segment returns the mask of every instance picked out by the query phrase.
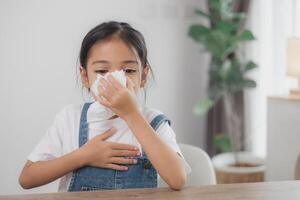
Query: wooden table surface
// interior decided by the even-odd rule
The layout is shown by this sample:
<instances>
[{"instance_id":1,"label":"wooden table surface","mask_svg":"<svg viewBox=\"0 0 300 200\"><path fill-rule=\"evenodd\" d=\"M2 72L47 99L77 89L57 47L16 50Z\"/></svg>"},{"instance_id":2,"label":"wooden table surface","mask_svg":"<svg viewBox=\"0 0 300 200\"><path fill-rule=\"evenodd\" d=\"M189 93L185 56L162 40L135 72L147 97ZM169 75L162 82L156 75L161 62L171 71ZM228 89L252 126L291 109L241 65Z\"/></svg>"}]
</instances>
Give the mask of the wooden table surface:
<instances>
[{"instance_id":1,"label":"wooden table surface","mask_svg":"<svg viewBox=\"0 0 300 200\"><path fill-rule=\"evenodd\" d=\"M192 199L209 200L241 200L239 199L248 200L300 200L300 181L283 181L281 182L248 183L244 184L234 184L220 185L196 187L187 187L180 191L173 191L167 188L149 189L128 189L124 190L85 192L61 193L52 193L36 194L16 195L0 196L0 200L8 200L12 199L27 200L27 199L34 200L59 200L57 199L72 200L86 199L93 200L99 199L124 200L139 199L148 200L157 199L188 200Z\"/></svg>"}]
</instances>

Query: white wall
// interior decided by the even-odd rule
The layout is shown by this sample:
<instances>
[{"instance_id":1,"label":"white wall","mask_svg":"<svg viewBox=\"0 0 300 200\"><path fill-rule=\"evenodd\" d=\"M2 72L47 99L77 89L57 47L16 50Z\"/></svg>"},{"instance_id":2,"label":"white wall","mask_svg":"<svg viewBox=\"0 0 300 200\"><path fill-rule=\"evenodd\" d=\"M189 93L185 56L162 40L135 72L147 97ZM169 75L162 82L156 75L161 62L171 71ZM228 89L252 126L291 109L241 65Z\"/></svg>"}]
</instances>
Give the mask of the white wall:
<instances>
[{"instance_id":1,"label":"white wall","mask_svg":"<svg viewBox=\"0 0 300 200\"><path fill-rule=\"evenodd\" d=\"M81 41L86 33L94 26L106 20L116 20L127 21L142 32L145 36L149 52L149 59L156 75L156 83L149 91L148 104L162 110L171 118L179 142L194 144L204 148L204 119L196 116L191 112L196 101L203 97L205 88L205 67L208 59L200 55L197 45L188 38L186 33L189 23L194 20L192 11L195 4L203 5L204 1L156 0L132 0L128 1L120 0L105 1L101 0L49 0L45 1L35 0L0 0L0 92L1 96L0 101L0 155L1 159L0 182L0 194L56 191L56 183L51 184L34 190L25 191L20 188L17 181L20 171L28 155L53 121L54 115L64 106L71 103L80 103L84 101L80 85L76 85L76 63Z\"/></svg>"}]
</instances>

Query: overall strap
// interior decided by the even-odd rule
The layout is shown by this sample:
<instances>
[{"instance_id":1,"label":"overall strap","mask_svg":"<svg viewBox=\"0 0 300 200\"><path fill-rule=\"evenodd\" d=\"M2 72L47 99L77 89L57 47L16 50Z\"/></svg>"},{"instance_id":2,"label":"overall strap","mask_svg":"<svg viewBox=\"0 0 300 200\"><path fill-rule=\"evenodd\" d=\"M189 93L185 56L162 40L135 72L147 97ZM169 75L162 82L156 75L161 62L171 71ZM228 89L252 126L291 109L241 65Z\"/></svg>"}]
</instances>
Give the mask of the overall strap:
<instances>
[{"instance_id":1,"label":"overall strap","mask_svg":"<svg viewBox=\"0 0 300 200\"><path fill-rule=\"evenodd\" d=\"M167 122L168 122L169 125L171 125L171 123L169 119L163 114L160 114L155 117L154 118L150 123L151 126L156 132L157 130L162 123Z\"/></svg>"},{"instance_id":2,"label":"overall strap","mask_svg":"<svg viewBox=\"0 0 300 200\"><path fill-rule=\"evenodd\" d=\"M93 102L87 102L89 103L85 103L82 109L80 120L79 133L79 147L80 147L86 143L88 139L88 128L87 117L87 113L88 109L92 103Z\"/></svg>"}]
</instances>

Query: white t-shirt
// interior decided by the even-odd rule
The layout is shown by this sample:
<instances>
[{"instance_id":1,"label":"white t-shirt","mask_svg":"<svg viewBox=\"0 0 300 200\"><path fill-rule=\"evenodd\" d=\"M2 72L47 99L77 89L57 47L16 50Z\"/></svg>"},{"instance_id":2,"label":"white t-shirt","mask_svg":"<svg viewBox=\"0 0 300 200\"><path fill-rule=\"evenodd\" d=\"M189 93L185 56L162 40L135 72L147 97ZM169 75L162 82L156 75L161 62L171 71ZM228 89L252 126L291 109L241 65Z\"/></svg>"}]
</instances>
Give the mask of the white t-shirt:
<instances>
[{"instance_id":1,"label":"white t-shirt","mask_svg":"<svg viewBox=\"0 0 300 200\"><path fill-rule=\"evenodd\" d=\"M56 116L54 122L43 137L39 142L32 153L26 158L33 162L51 160L62 156L78 149L79 137L79 127L81 112L84 104L79 105L69 105L62 109ZM141 148L141 146L134 135L130 130L124 120L120 118L116 118L103 122L104 131L97 134L91 130L89 134L89 139L90 139L110 128L114 127L118 130L114 135L109 138L109 141L135 145ZM159 127L156 132L161 138L165 142L176 152L180 154L187 174L191 173L191 168L185 160L176 141L176 137L174 132L167 122L163 122ZM72 171L60 178L59 187L59 191L67 191L71 179L72 173ZM148 121L151 122L153 118L162 112L144 107L143 114Z\"/></svg>"}]
</instances>

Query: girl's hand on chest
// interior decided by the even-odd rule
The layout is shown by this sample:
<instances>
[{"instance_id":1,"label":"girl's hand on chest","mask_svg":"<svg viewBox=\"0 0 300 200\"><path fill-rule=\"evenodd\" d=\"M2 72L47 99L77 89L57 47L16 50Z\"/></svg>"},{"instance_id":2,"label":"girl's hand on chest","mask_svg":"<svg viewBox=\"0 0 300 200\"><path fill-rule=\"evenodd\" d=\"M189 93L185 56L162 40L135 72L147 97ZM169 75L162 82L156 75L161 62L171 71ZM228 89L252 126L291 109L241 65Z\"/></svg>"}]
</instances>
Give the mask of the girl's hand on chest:
<instances>
[{"instance_id":1,"label":"girl's hand on chest","mask_svg":"<svg viewBox=\"0 0 300 200\"><path fill-rule=\"evenodd\" d=\"M113 128L105 132L96 136L90 140L78 149L81 153L82 159L81 165L84 166L88 165L90 166L108 168L118 170L126 170L129 168L123 164L136 164L137 162L135 157L139 157L141 154L138 147L132 145L113 142L105 141L109 138L116 133L116 129ZM131 158L125 158L129 156Z\"/></svg>"},{"instance_id":2,"label":"girl's hand on chest","mask_svg":"<svg viewBox=\"0 0 300 200\"><path fill-rule=\"evenodd\" d=\"M130 78L127 77L127 87L125 87L116 80L113 76L109 75L107 80L103 79L100 82L99 89L98 87L99 92L99 96L96 97L99 102L100 103L105 106L109 108L114 112L120 117L124 119L133 114L136 113L140 112L139 110L133 83Z\"/></svg>"}]
</instances>

